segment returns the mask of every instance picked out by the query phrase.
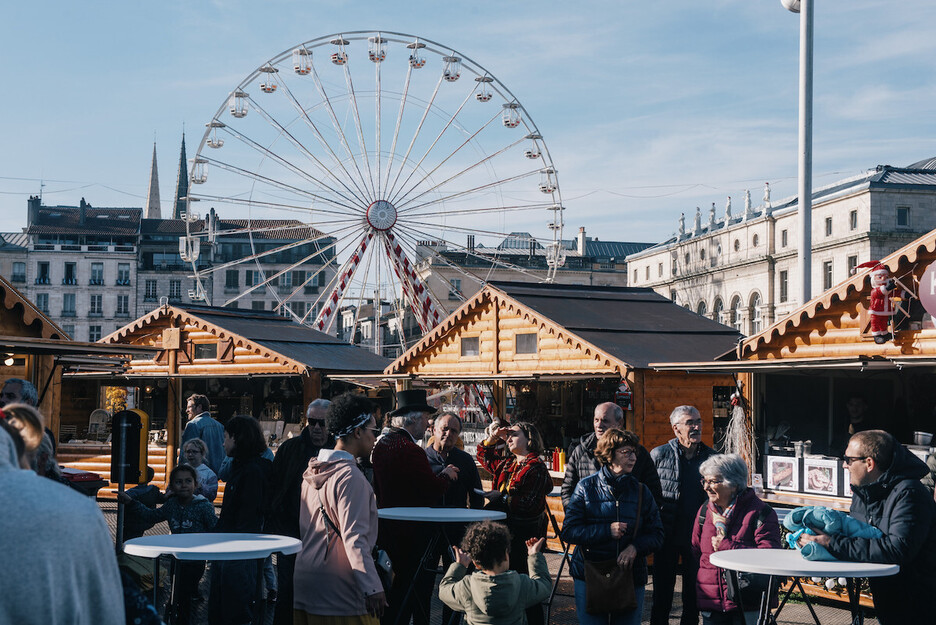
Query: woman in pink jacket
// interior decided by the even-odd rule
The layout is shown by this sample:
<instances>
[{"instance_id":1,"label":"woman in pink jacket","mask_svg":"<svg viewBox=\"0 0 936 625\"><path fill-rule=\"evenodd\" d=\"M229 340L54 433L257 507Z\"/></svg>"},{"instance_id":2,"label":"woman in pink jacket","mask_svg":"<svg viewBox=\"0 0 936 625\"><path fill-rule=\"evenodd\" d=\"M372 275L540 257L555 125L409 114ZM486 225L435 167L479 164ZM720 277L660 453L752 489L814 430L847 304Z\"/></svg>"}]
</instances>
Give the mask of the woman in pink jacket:
<instances>
[{"instance_id":1,"label":"woman in pink jacket","mask_svg":"<svg viewBox=\"0 0 936 625\"><path fill-rule=\"evenodd\" d=\"M346 393L332 401L326 416L327 426L336 441L335 450L323 449L311 460L303 478L300 509L300 526L302 549L296 559L294 582L294 624L340 623L377 625L387 603L372 555L377 537L377 508L374 492L354 459L369 457L379 431L375 421L373 404L361 395Z\"/></svg>"},{"instance_id":2,"label":"woman in pink jacket","mask_svg":"<svg viewBox=\"0 0 936 625\"><path fill-rule=\"evenodd\" d=\"M748 468L741 455L712 455L699 466L703 487L709 499L699 510L697 522L693 524L692 547L699 560L697 583L698 606L703 618L703 625L753 625L756 621L758 605L744 605L745 612L741 612L738 606L727 598L727 586L722 570L710 562L711 553L733 549L780 548L780 534L777 514L747 486Z\"/></svg>"}]
</instances>

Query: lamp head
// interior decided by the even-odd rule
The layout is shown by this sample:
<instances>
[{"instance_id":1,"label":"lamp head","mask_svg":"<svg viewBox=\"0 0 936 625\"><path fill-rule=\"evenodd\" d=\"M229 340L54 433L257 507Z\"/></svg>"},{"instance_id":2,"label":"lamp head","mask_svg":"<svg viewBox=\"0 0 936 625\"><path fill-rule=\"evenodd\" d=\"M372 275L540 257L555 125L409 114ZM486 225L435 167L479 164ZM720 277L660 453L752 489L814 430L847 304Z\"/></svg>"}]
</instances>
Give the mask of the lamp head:
<instances>
[{"instance_id":1,"label":"lamp head","mask_svg":"<svg viewBox=\"0 0 936 625\"><path fill-rule=\"evenodd\" d=\"M800 13L800 0L780 0L781 4L789 11L796 13Z\"/></svg>"}]
</instances>

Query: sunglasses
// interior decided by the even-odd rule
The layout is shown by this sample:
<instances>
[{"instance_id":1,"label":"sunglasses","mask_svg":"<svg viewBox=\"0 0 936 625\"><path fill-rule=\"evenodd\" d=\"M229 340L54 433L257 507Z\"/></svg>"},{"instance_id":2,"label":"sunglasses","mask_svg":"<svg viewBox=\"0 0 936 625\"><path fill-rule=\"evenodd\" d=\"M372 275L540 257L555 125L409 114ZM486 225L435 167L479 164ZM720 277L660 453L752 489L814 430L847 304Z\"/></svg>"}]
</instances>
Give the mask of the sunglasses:
<instances>
[{"instance_id":1,"label":"sunglasses","mask_svg":"<svg viewBox=\"0 0 936 625\"><path fill-rule=\"evenodd\" d=\"M845 464L850 466L854 462L864 460L868 457L866 456L857 457L849 456L843 456L843 460Z\"/></svg>"},{"instance_id":2,"label":"sunglasses","mask_svg":"<svg viewBox=\"0 0 936 625\"><path fill-rule=\"evenodd\" d=\"M308 424L311 426L325 427L326 422L325 419L308 419Z\"/></svg>"}]
</instances>

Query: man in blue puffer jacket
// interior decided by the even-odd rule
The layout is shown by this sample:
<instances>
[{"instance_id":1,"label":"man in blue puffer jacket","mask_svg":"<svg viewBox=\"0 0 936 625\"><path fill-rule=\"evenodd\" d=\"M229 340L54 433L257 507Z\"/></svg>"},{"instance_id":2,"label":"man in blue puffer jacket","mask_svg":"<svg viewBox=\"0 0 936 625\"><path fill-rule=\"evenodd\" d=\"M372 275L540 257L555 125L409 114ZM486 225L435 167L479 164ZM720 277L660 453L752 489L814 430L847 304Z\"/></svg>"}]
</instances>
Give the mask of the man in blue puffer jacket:
<instances>
[{"instance_id":1,"label":"man in blue puffer jacket","mask_svg":"<svg viewBox=\"0 0 936 625\"><path fill-rule=\"evenodd\" d=\"M815 536L804 534L800 539L800 544L814 541L825 547L836 558L847 561L898 564L901 570L897 575L881 578L871 578L870 585L879 621L885 625L899 625L932 622L931 599L936 591L936 502L919 480L928 472L926 465L895 440L893 436L881 430L866 430L851 436L843 461L848 465L853 494L850 516L878 528L884 534L879 538L832 536L820 533Z\"/></svg>"}]
</instances>

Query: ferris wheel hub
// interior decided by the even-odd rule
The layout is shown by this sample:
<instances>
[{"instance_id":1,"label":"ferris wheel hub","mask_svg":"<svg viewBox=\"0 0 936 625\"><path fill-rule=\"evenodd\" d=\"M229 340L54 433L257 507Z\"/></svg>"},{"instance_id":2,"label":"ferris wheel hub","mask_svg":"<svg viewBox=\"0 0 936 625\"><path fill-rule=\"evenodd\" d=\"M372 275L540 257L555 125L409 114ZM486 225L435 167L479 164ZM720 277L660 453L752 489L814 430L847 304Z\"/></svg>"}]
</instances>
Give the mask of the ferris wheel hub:
<instances>
[{"instance_id":1,"label":"ferris wheel hub","mask_svg":"<svg viewBox=\"0 0 936 625\"><path fill-rule=\"evenodd\" d=\"M381 232L390 230L395 224L397 220L397 212L394 206L389 201L383 200L377 200L369 205L366 214L367 223L373 228Z\"/></svg>"}]
</instances>

